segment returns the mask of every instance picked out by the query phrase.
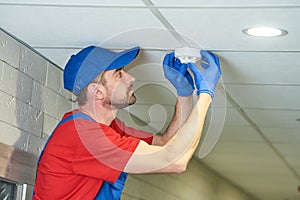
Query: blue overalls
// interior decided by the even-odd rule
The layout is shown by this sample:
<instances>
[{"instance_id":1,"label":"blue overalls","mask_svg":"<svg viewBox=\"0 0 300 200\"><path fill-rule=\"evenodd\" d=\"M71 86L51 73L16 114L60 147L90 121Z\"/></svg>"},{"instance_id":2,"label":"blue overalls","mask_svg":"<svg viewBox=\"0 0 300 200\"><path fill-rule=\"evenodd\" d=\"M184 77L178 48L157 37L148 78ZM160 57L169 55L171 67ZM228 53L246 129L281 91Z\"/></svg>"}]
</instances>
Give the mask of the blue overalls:
<instances>
[{"instance_id":1,"label":"blue overalls","mask_svg":"<svg viewBox=\"0 0 300 200\"><path fill-rule=\"evenodd\" d=\"M119 200L121 196L128 174L122 171L115 183L104 181L97 195L94 200ZM61 125L62 124L68 121L73 120L80 118L82 118L89 121L95 121L84 113L78 112L80 113L74 113L65 118L59 122L55 129ZM41 158L44 151L44 149L46 146L51 137L51 135L46 142L42 151L38 159L37 164L39 164Z\"/></svg>"}]
</instances>

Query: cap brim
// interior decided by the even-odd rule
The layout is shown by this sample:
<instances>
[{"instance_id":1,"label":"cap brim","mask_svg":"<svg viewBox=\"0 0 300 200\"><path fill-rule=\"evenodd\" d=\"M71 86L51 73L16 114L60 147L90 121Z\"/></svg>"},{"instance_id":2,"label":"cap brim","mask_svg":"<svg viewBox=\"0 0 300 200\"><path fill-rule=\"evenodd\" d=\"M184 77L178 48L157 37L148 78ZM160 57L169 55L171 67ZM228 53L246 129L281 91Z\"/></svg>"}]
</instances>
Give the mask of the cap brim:
<instances>
[{"instance_id":1,"label":"cap brim","mask_svg":"<svg viewBox=\"0 0 300 200\"><path fill-rule=\"evenodd\" d=\"M138 54L140 49L139 46L126 50L125 50L117 54L116 58L110 63L106 69L107 70L118 69L123 67L129 64L136 58Z\"/></svg>"}]
</instances>

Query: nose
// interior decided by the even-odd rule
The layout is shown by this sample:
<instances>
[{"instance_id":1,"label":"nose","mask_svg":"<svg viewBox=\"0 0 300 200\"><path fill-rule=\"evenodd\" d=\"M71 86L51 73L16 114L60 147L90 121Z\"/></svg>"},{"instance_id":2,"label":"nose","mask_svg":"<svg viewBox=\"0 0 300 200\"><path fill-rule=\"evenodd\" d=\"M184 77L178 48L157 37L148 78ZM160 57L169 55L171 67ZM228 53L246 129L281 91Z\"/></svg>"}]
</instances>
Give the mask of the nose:
<instances>
[{"instance_id":1,"label":"nose","mask_svg":"<svg viewBox=\"0 0 300 200\"><path fill-rule=\"evenodd\" d=\"M135 81L135 77L134 77L128 73L126 71L125 73L125 78L126 82L130 83L131 84Z\"/></svg>"}]
</instances>

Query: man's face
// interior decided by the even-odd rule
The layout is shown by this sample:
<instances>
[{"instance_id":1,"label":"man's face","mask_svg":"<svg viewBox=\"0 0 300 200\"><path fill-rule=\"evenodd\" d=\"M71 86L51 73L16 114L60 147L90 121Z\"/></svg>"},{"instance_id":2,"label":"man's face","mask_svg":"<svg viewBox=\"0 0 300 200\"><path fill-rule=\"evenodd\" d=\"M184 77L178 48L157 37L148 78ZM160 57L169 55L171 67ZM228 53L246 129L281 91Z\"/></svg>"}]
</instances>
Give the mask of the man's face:
<instances>
[{"instance_id":1,"label":"man's face","mask_svg":"<svg viewBox=\"0 0 300 200\"><path fill-rule=\"evenodd\" d=\"M104 73L103 78L103 84L106 90L106 98L105 102L114 107L120 109L126 107L135 103L136 101L136 96L135 98L134 93L133 87L132 85L135 80L135 78L129 74L124 71L122 67L121 69L109 70Z\"/></svg>"}]
</instances>

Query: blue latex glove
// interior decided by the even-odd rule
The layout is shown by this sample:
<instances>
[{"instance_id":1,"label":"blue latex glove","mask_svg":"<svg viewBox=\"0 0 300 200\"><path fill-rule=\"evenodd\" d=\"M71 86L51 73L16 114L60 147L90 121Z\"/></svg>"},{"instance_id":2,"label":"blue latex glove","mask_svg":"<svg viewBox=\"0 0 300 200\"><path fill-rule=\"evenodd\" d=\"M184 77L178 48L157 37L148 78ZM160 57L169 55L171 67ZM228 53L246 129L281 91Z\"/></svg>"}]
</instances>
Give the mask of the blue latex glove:
<instances>
[{"instance_id":1,"label":"blue latex glove","mask_svg":"<svg viewBox=\"0 0 300 200\"><path fill-rule=\"evenodd\" d=\"M204 69L205 70L201 70L193 63L188 63L188 65L193 73L194 74L196 89L197 87L197 96L201 93L206 93L210 94L213 99L214 95L214 91L220 77L222 73L220 66L219 58L210 52L201 50L200 52L202 56L202 60L205 61L201 63L201 65Z\"/></svg>"},{"instance_id":2,"label":"blue latex glove","mask_svg":"<svg viewBox=\"0 0 300 200\"><path fill-rule=\"evenodd\" d=\"M189 96L193 93L194 89L194 84L193 80L191 76L187 70L188 65L186 64L182 64L179 59L175 58L174 52L168 54L164 57L163 64L164 75L173 85L176 88L178 96Z\"/></svg>"}]
</instances>

